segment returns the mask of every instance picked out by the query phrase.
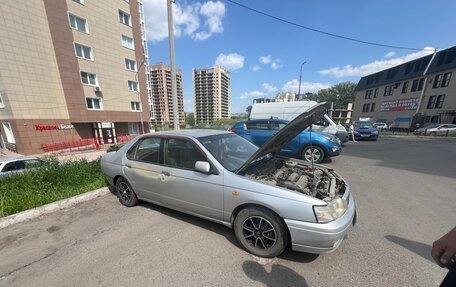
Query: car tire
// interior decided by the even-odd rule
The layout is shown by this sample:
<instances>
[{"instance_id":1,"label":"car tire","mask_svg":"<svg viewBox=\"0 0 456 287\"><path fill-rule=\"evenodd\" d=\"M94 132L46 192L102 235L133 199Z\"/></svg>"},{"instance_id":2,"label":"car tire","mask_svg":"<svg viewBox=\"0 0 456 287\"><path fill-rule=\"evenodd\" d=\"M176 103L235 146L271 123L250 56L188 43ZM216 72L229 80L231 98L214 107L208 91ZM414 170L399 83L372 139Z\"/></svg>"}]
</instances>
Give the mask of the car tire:
<instances>
[{"instance_id":1,"label":"car tire","mask_svg":"<svg viewBox=\"0 0 456 287\"><path fill-rule=\"evenodd\" d=\"M241 210L237 215L234 221L234 231L237 239L241 246L247 251L257 256L269 258L275 257L281 254L287 246L289 239L289 234L282 219L270 210L260 207L250 207Z\"/></svg>"},{"instance_id":2,"label":"car tire","mask_svg":"<svg viewBox=\"0 0 456 287\"><path fill-rule=\"evenodd\" d=\"M132 207L138 204L138 199L136 194L133 190L131 186L128 182L128 181L123 178L119 178L116 183L116 189L119 200L121 204L128 207Z\"/></svg>"},{"instance_id":3,"label":"car tire","mask_svg":"<svg viewBox=\"0 0 456 287\"><path fill-rule=\"evenodd\" d=\"M436 136L436 132L431 132L430 131L429 136Z\"/></svg>"},{"instance_id":4,"label":"car tire","mask_svg":"<svg viewBox=\"0 0 456 287\"><path fill-rule=\"evenodd\" d=\"M323 161L325 159L326 155L322 148L318 147L320 146L313 145L312 147L313 153L311 150L311 146L309 145L310 146L306 146L301 153L301 158L306 161L311 162L311 158L312 154L314 155L314 159L313 162L315 163L319 163Z\"/></svg>"}]
</instances>

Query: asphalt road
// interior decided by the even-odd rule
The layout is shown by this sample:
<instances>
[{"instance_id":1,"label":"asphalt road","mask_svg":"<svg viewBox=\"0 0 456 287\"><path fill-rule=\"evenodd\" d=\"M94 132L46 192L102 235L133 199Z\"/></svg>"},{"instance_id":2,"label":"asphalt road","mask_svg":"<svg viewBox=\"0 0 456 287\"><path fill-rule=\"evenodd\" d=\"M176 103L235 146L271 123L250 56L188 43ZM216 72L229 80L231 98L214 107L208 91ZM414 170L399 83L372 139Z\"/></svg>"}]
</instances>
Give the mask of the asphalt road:
<instances>
[{"instance_id":1,"label":"asphalt road","mask_svg":"<svg viewBox=\"0 0 456 287\"><path fill-rule=\"evenodd\" d=\"M253 256L240 249L230 229L201 219L145 203L134 208L126 208L120 205L112 194L87 203L0 230L0 286L438 286L446 272L434 264L430 256L431 243L456 225L456 141L449 139L382 138L378 141L351 143L344 147L342 155L326 163L341 173L350 184L358 205L359 217L357 225L337 251L329 254L318 256L287 251L280 258L264 259Z\"/></svg>"}]
</instances>

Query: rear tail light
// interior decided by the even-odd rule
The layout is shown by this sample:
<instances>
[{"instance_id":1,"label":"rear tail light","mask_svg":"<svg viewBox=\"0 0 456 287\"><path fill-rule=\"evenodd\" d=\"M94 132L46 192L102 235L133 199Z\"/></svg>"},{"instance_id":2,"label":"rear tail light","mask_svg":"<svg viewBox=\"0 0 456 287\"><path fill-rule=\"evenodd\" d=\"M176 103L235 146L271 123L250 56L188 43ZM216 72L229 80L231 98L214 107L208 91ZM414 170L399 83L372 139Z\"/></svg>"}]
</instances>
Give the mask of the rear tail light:
<instances>
[{"instance_id":1,"label":"rear tail light","mask_svg":"<svg viewBox=\"0 0 456 287\"><path fill-rule=\"evenodd\" d=\"M236 131L236 129L230 129L227 131L235 133Z\"/></svg>"}]
</instances>

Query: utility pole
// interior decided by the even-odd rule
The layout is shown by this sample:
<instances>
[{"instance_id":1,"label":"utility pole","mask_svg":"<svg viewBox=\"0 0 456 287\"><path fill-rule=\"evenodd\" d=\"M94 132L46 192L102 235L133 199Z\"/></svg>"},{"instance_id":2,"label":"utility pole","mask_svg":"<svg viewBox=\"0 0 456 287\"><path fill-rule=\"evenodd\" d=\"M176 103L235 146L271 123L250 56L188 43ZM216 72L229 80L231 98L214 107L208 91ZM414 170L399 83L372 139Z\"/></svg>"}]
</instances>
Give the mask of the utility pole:
<instances>
[{"instance_id":1,"label":"utility pole","mask_svg":"<svg viewBox=\"0 0 456 287\"><path fill-rule=\"evenodd\" d=\"M169 41L170 58L171 66L172 91L173 107L173 122L174 130L180 130L179 123L179 116L178 103L177 90L176 67L175 63L174 42L174 34L173 23L172 8L173 0L167 0L168 23Z\"/></svg>"},{"instance_id":2,"label":"utility pole","mask_svg":"<svg viewBox=\"0 0 456 287\"><path fill-rule=\"evenodd\" d=\"M302 74L302 68L305 63L306 65L306 61L304 61L301 65L300 70L299 85L298 93L298 97L300 97L301 82Z\"/></svg>"}]
</instances>

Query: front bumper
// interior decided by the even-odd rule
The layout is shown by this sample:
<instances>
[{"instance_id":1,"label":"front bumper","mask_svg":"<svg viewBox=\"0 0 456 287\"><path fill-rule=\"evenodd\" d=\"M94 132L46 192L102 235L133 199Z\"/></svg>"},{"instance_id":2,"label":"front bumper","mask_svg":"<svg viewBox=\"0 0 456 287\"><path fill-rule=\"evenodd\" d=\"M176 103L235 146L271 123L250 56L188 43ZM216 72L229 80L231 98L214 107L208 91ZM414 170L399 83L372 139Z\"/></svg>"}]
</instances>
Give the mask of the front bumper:
<instances>
[{"instance_id":1,"label":"front bumper","mask_svg":"<svg viewBox=\"0 0 456 287\"><path fill-rule=\"evenodd\" d=\"M356 204L352 196L348 192L348 207L343 216L329 223L315 223L286 219L285 221L290 233L292 244L292 248L294 251L318 254L331 252L336 250L346 236L351 227L355 225L357 219Z\"/></svg>"},{"instance_id":2,"label":"front bumper","mask_svg":"<svg viewBox=\"0 0 456 287\"><path fill-rule=\"evenodd\" d=\"M337 131L336 134L336 136L340 139L341 143L345 143L349 141L349 137L348 132L344 131Z\"/></svg>"},{"instance_id":3,"label":"front bumper","mask_svg":"<svg viewBox=\"0 0 456 287\"><path fill-rule=\"evenodd\" d=\"M354 134L356 140L369 139L377 139L378 137L378 133L376 134L373 133L369 134L361 134L357 133L359 134Z\"/></svg>"}]
</instances>

